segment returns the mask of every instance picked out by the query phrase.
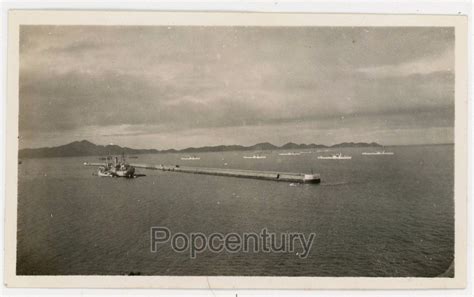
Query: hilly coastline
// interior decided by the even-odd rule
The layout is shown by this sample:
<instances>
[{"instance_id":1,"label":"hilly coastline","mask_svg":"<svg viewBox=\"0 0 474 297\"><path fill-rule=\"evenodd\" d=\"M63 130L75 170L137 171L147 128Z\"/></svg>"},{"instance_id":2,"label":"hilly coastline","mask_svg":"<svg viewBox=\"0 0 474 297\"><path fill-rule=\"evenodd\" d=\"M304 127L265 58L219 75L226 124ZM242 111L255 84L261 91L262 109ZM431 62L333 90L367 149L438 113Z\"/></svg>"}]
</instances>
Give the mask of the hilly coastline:
<instances>
[{"instance_id":1,"label":"hilly coastline","mask_svg":"<svg viewBox=\"0 0 474 297\"><path fill-rule=\"evenodd\" d=\"M117 145L97 145L86 140L72 142L65 145L54 147L48 147L29 149L31 148L19 150L19 158L37 158L60 157L87 156L116 155L122 154L131 155L163 153L189 153L212 152L241 151L249 151L282 150L308 149L329 148L360 147L380 147L381 145L374 142L370 143L358 142L345 142L329 146L318 144L298 144L290 142L281 146L277 146L267 142L255 144L251 146L231 145L207 146L197 148L193 147L180 150L172 149L165 150L147 149L134 149L126 147L122 147Z\"/></svg>"}]
</instances>

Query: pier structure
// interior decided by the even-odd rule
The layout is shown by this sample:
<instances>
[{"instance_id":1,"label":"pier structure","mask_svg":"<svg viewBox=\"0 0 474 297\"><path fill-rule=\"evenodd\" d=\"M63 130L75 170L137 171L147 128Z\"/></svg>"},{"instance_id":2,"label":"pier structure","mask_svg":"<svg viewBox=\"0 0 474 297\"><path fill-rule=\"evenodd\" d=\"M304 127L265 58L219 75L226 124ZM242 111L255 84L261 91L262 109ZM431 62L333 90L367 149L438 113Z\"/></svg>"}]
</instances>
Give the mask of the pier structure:
<instances>
[{"instance_id":1,"label":"pier structure","mask_svg":"<svg viewBox=\"0 0 474 297\"><path fill-rule=\"evenodd\" d=\"M302 183L320 183L320 174L291 173L287 172L263 171L247 170L237 169L217 168L195 167L183 166L177 165L173 166L161 165L132 164L133 167L155 170L200 174L246 178L291 182Z\"/></svg>"},{"instance_id":2,"label":"pier structure","mask_svg":"<svg viewBox=\"0 0 474 297\"><path fill-rule=\"evenodd\" d=\"M170 165L138 164L131 164L129 165L138 168L152 170L158 170L170 172L184 173L201 174L219 176L223 176L267 180L297 183L320 183L320 174L292 173L288 172L268 171L243 170L241 169L217 168L195 167L176 165ZM83 165L90 166L97 166L101 163L86 163Z\"/></svg>"}]
</instances>

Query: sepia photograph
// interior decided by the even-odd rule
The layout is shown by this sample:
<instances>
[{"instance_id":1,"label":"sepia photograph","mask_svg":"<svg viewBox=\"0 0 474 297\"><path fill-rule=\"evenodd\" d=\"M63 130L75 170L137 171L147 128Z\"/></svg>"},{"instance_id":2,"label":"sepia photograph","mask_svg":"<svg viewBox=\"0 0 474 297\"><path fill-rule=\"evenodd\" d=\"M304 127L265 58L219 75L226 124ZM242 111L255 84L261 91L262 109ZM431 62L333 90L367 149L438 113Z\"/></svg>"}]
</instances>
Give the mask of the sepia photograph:
<instances>
[{"instance_id":1,"label":"sepia photograph","mask_svg":"<svg viewBox=\"0 0 474 297\"><path fill-rule=\"evenodd\" d=\"M8 121L9 161L16 168L7 192L8 261L12 285L29 286L27 280L44 277L119 276L118 287L150 277L223 277L242 287L257 287L233 277L277 277L266 285L286 286L277 280L288 276L295 286L314 287L303 282L326 277L337 283L339 279L398 280L414 287L462 286L465 276L465 221L466 187L465 168L467 85L463 85L467 61L466 20L462 17L402 17L379 23L376 16L357 17L302 14L282 15L278 22L271 14L193 13L146 14L122 19L123 13L94 13L89 19L87 12L17 12L10 17L9 76L10 95L7 108L14 108ZM216 287L228 287L216 280Z\"/></svg>"}]
</instances>

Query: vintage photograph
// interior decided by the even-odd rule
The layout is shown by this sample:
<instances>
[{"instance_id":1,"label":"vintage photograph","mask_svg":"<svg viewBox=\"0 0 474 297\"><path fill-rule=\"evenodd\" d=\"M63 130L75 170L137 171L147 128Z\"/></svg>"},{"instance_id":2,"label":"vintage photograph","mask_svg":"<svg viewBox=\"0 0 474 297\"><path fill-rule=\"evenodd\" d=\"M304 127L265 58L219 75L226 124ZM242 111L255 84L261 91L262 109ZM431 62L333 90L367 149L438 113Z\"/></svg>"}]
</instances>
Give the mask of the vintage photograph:
<instances>
[{"instance_id":1,"label":"vintage photograph","mask_svg":"<svg viewBox=\"0 0 474 297\"><path fill-rule=\"evenodd\" d=\"M456 25L300 25L66 24L25 24L18 25L18 80L17 157L16 204L14 267L16 276L140 276L323 277L414 278L453 279L457 274L455 193L456 143L456 107L463 102L456 100Z\"/></svg>"}]
</instances>

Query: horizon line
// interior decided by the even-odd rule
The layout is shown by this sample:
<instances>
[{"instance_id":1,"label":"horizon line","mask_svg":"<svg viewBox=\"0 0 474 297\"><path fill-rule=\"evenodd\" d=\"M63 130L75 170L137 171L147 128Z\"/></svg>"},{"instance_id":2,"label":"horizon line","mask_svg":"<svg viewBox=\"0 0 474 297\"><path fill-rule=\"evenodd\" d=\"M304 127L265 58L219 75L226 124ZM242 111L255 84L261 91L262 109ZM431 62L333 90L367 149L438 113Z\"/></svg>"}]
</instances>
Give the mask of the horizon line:
<instances>
[{"instance_id":1,"label":"horizon line","mask_svg":"<svg viewBox=\"0 0 474 297\"><path fill-rule=\"evenodd\" d=\"M115 143L103 144L97 144L93 142L86 139L77 140L63 144L54 146L46 146L33 148L29 147L20 149L18 151L29 149L29 150L52 148L63 146L74 143L86 141L97 146L118 146L124 148L139 150L156 150L159 152L164 151L168 151L173 150L180 151L188 149L198 149L207 147L230 146L234 146L251 147L260 144L270 144L278 148L291 143L299 145L319 145L323 146L330 147L340 144L346 143L350 144L351 143L358 144L356 143L376 144L383 147L410 146L418 146L441 145L454 145L454 142L434 143L408 144L397 144L385 145L378 143L375 141L368 142L360 141L356 142L352 141L344 141L336 143L331 145L325 144L320 144L312 142L310 143L298 143L291 141L285 143L280 146L274 144L268 141L259 142L252 145L234 144L225 144L207 145L196 147L192 146L180 149L172 148L161 149L153 148L134 148L126 146L122 146Z\"/></svg>"}]
</instances>

